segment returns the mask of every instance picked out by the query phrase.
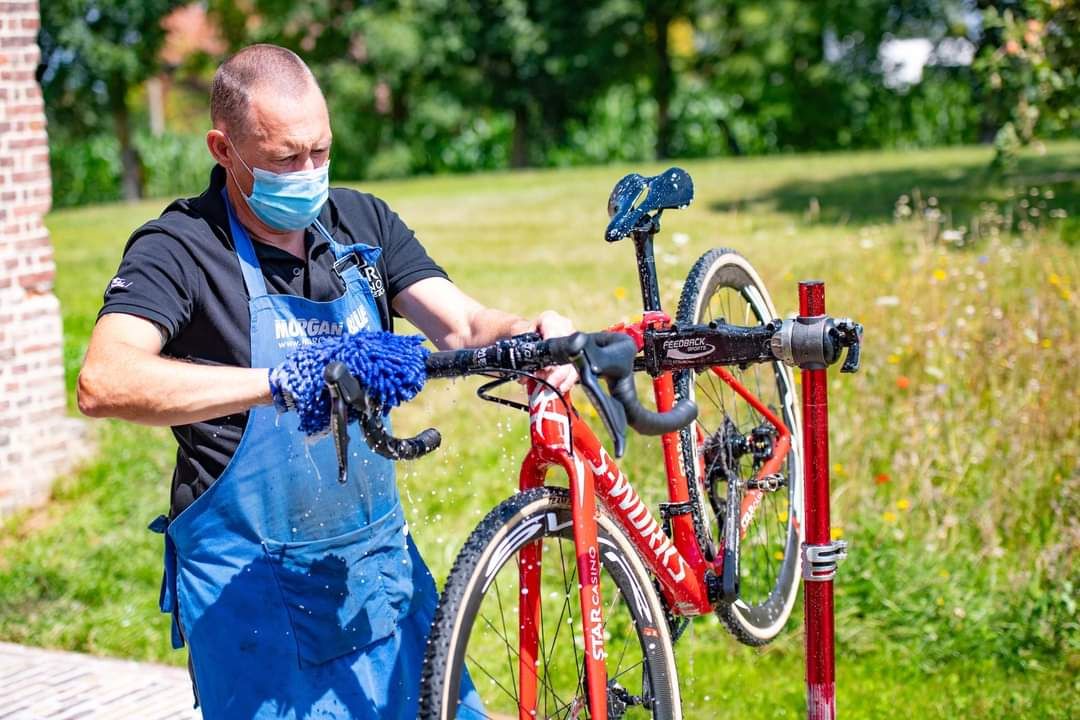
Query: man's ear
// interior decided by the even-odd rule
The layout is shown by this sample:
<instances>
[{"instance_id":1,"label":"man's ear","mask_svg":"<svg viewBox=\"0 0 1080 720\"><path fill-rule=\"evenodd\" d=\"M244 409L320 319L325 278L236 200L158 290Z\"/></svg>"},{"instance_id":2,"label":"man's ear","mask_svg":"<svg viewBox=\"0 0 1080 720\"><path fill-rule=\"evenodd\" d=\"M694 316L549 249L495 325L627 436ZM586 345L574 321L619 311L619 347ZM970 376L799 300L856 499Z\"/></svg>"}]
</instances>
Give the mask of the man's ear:
<instances>
[{"instance_id":1,"label":"man's ear","mask_svg":"<svg viewBox=\"0 0 1080 720\"><path fill-rule=\"evenodd\" d=\"M233 154L232 149L227 140L225 135L222 131L215 128L208 131L206 137L206 141L209 152L217 163L228 169L232 170L233 158Z\"/></svg>"}]
</instances>

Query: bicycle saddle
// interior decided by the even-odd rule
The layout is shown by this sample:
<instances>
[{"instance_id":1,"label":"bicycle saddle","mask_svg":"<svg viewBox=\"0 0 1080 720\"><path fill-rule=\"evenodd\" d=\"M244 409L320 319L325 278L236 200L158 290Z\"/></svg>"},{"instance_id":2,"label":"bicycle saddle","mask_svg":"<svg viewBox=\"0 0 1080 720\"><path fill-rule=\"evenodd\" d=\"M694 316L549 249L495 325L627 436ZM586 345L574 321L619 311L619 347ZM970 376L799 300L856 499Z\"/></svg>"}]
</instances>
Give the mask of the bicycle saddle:
<instances>
[{"instance_id":1,"label":"bicycle saddle","mask_svg":"<svg viewBox=\"0 0 1080 720\"><path fill-rule=\"evenodd\" d=\"M685 170L673 167L656 176L646 177L633 173L626 175L616 184L609 197L608 212L611 219L605 233L605 238L609 243L621 240L637 228L645 216L655 211L687 207L693 198L693 181Z\"/></svg>"}]
</instances>

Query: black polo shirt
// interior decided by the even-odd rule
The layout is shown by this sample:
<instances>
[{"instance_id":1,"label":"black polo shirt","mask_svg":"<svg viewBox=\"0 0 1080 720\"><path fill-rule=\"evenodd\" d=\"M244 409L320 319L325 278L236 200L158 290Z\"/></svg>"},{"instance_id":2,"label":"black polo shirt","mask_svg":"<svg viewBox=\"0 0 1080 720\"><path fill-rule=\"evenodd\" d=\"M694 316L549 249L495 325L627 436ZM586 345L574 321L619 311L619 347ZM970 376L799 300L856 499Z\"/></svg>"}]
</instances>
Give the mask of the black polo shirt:
<instances>
[{"instance_id":1,"label":"black polo shirt","mask_svg":"<svg viewBox=\"0 0 1080 720\"><path fill-rule=\"evenodd\" d=\"M147 318L162 327L166 341L161 354L197 363L249 367L251 358L248 298L221 194L226 175L223 168L217 165L211 172L209 188L199 197L173 201L160 216L137 229L129 239L117 273L106 290L101 314L124 313ZM399 291L424 278L448 276L428 255L409 227L380 199L351 189L333 188L319 218L337 242L344 244L362 243L383 248L377 268L382 283L372 283L384 327L392 327L392 301ZM241 413L172 428L179 446L172 486L171 515L176 515L220 476L239 443L248 414ZM258 241L253 242L270 294L291 294L317 301L334 300L343 293L344 285L332 268L334 257L326 239L309 229L305 236L306 256L305 260Z\"/></svg>"}]
</instances>

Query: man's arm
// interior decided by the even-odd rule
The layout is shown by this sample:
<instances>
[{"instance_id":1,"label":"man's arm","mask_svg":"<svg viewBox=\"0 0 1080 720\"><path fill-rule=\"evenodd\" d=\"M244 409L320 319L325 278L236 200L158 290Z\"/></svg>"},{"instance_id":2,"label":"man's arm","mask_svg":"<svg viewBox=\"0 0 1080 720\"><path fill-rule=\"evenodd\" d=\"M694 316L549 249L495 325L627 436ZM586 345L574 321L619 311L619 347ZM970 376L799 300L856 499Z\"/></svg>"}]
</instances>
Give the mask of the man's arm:
<instances>
[{"instance_id":1,"label":"man's arm","mask_svg":"<svg viewBox=\"0 0 1080 720\"><path fill-rule=\"evenodd\" d=\"M161 357L162 337L156 324L141 317L119 313L111 313L101 317L92 332L86 357L78 379L78 403L80 411L91 417L116 417L148 425L181 425L249 410L252 406L269 404L271 400L266 369L198 365Z\"/></svg>"},{"instance_id":2,"label":"man's arm","mask_svg":"<svg viewBox=\"0 0 1080 720\"><path fill-rule=\"evenodd\" d=\"M432 276L414 283L397 294L393 301L394 309L418 328L441 350L485 345L512 335L536 331L546 338L568 335L574 331L572 321L552 311L544 311L533 321L495 309L486 307L463 292L447 279ZM571 365L552 370L546 379L565 393L576 382L577 376Z\"/></svg>"}]
</instances>

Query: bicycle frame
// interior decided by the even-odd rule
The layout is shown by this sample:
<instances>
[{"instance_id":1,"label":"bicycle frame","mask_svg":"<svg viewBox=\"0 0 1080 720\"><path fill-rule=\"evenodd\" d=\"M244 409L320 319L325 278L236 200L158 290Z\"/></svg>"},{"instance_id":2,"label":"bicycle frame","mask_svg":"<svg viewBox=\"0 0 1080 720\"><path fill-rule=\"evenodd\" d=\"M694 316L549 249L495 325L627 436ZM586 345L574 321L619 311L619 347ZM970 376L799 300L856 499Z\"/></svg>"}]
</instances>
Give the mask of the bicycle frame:
<instances>
[{"instance_id":1,"label":"bicycle frame","mask_svg":"<svg viewBox=\"0 0 1080 720\"><path fill-rule=\"evenodd\" d=\"M713 562L706 559L696 537L690 513L671 516L670 537L591 430L569 403L535 381L528 381L531 448L523 461L519 479L521 491L543 485L549 469L560 466L568 476L579 582L590 717L600 720L607 718L603 607L600 595L600 559L597 536L597 497L627 534L658 581L666 601L676 614L689 617L712 612L723 570L722 552ZM541 548L539 541L522 549L519 576L522 591L519 595L519 717L523 720L535 719L539 679L537 675ZM779 434L772 455L758 471L757 480L777 471L790 451L790 432L783 422L722 366L711 370L773 425ZM690 500L688 480L683 470L679 431L661 436L669 502L686 507ZM640 348L646 328L668 328L671 320L661 311L648 311L640 322L609 328L633 337ZM653 378L653 392L658 412L670 410L675 403L673 373L665 372ZM763 490L751 489L743 496L739 524L743 535L760 503Z\"/></svg>"}]
</instances>

